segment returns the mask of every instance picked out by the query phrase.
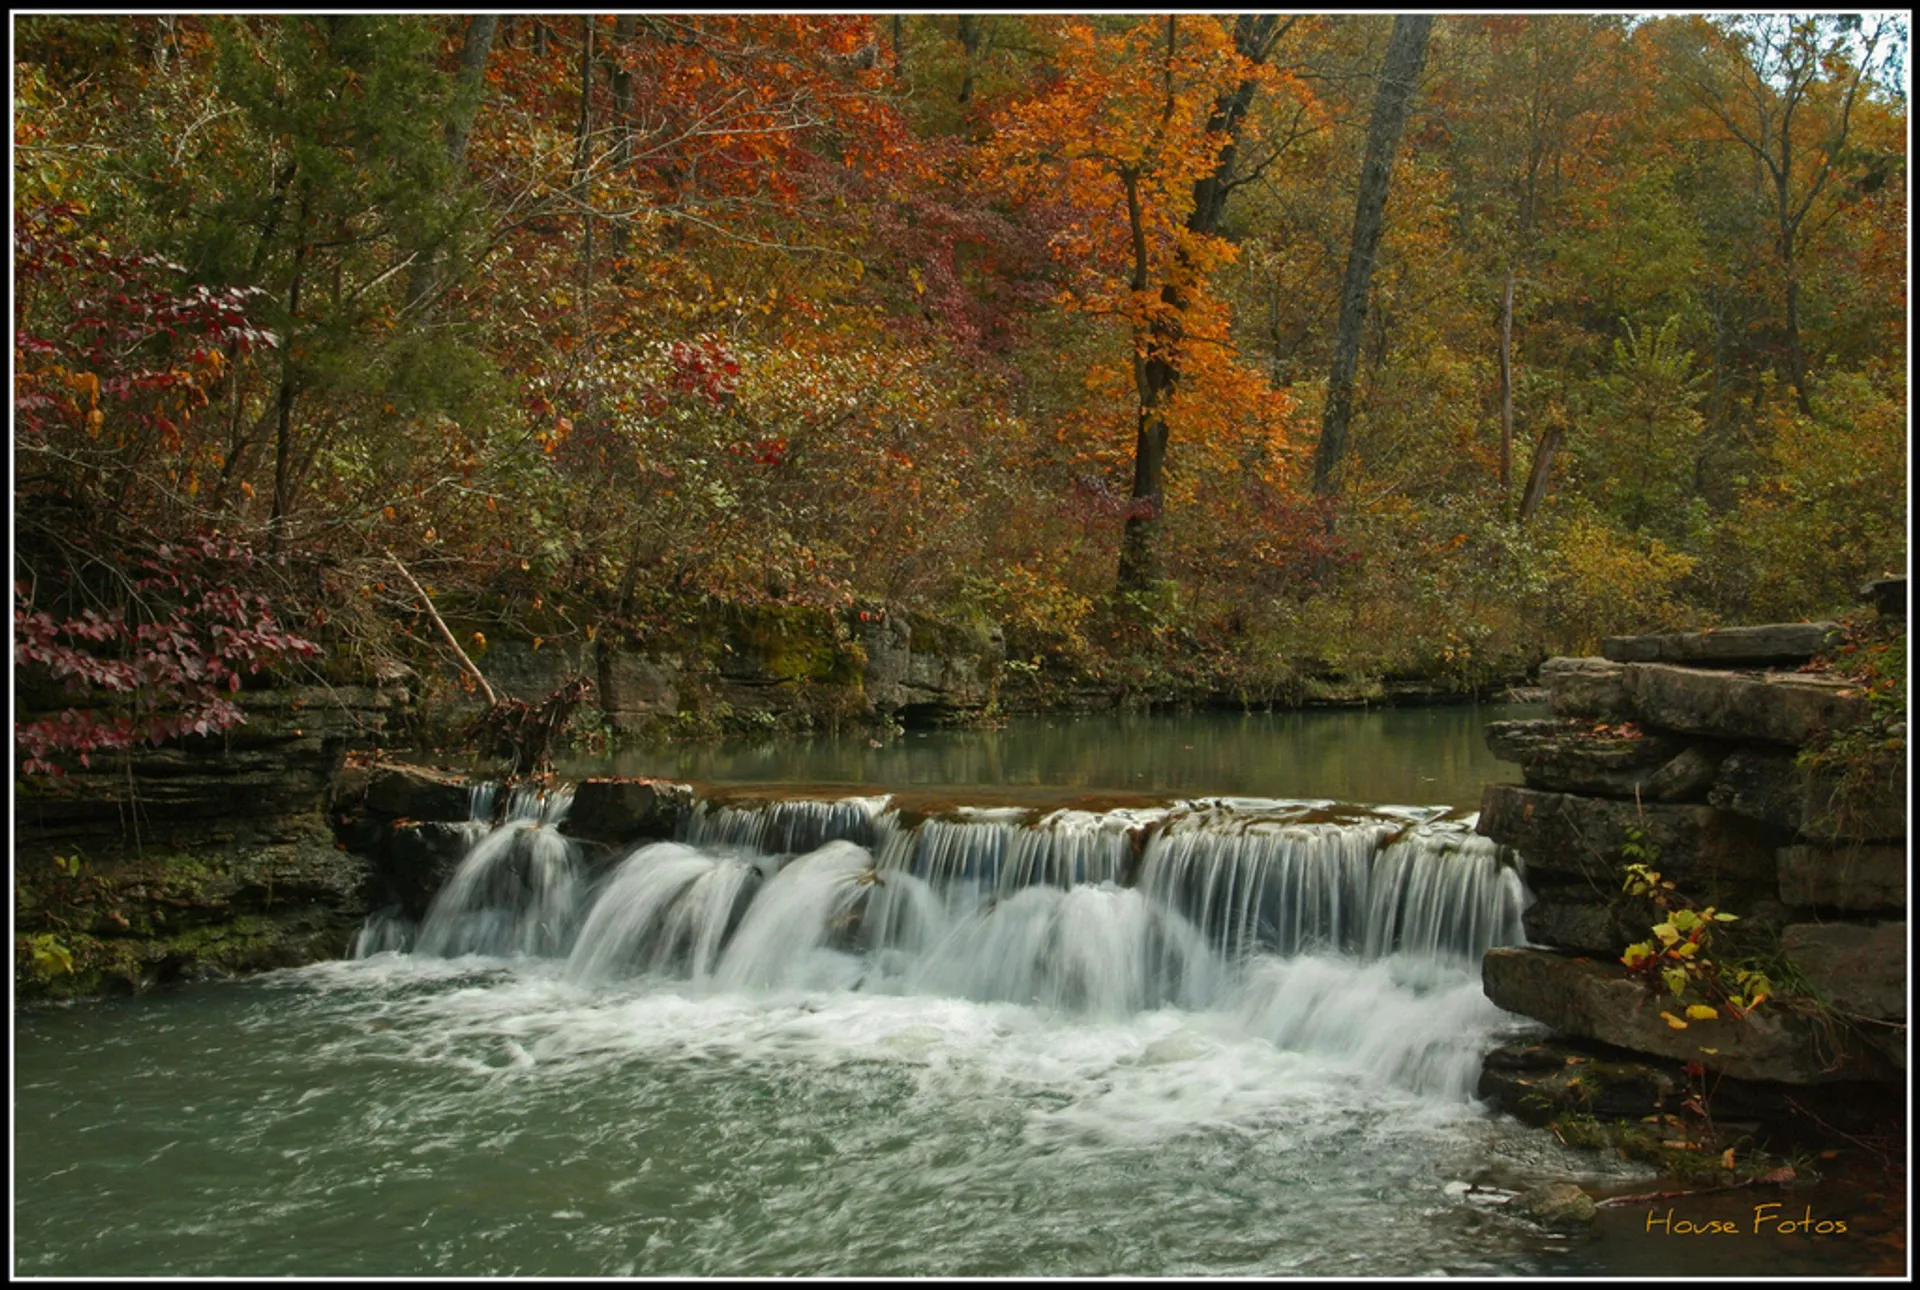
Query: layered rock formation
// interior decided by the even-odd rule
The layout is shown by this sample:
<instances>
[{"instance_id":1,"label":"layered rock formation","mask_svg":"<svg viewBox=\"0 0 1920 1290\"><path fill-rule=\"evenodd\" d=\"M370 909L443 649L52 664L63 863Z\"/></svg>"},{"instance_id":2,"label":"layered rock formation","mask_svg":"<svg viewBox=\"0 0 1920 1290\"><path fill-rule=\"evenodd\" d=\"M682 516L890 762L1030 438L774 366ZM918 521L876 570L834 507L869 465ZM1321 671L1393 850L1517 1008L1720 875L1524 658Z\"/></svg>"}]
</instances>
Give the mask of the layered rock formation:
<instances>
[{"instance_id":1,"label":"layered rock formation","mask_svg":"<svg viewBox=\"0 0 1920 1290\"><path fill-rule=\"evenodd\" d=\"M806 605L728 605L677 633L641 642L495 640L477 661L498 694L537 703L576 675L595 682L594 704L616 734L717 732L740 727L801 730L892 720L923 727L975 719L995 701L1006 647L999 627L988 623L954 623L895 609L836 612ZM427 732L444 738L483 710L479 697L463 693L450 663L436 680L433 706L444 729Z\"/></svg>"},{"instance_id":2,"label":"layered rock formation","mask_svg":"<svg viewBox=\"0 0 1920 1290\"><path fill-rule=\"evenodd\" d=\"M341 955L364 915L369 859L342 848L327 812L331 781L348 747L375 745L408 694L396 685L378 686L284 686L245 693L246 722L222 735L119 755L97 754L93 768L58 777L17 780L14 830L16 982L21 992L91 993L110 988L139 988L170 977L249 971Z\"/></svg>"},{"instance_id":3,"label":"layered rock formation","mask_svg":"<svg viewBox=\"0 0 1920 1290\"><path fill-rule=\"evenodd\" d=\"M1524 917L1529 946L1493 950L1482 963L1486 993L1495 1003L1552 1026L1575 1063L1651 1058L1628 1083L1653 1089L1656 1110L1683 1088L1682 1062L1753 1085L1805 1086L1902 1079L1906 1036L1906 876L1904 772L1863 789L1810 768L1802 749L1869 720L1869 700L1844 679L1795 670L1827 645L1832 625L1815 622L1606 640L1599 658L1548 660L1541 673L1555 717L1489 726L1488 744L1499 757L1520 763L1525 783L1487 786L1478 831L1521 853L1536 901ZM1660 1015L1674 1004L1621 964L1619 956L1663 918L1651 902L1623 892L1624 866L1637 857L1673 881L1676 906L1712 906L1740 917L1715 933L1711 953L1769 969L1775 996L1741 1020L1723 1016L1677 1028ZM1481 1093L1511 1107L1590 1109L1566 1097L1567 1061L1542 1062L1535 1044L1489 1056Z\"/></svg>"}]
</instances>

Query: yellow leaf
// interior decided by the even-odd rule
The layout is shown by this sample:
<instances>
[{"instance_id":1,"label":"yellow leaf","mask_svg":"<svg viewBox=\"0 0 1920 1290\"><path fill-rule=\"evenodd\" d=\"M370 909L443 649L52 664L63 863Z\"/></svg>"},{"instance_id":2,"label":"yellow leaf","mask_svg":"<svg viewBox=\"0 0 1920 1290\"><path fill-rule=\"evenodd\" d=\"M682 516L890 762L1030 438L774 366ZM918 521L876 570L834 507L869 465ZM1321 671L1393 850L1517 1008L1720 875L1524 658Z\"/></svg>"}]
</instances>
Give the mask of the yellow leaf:
<instances>
[{"instance_id":1,"label":"yellow leaf","mask_svg":"<svg viewBox=\"0 0 1920 1290\"><path fill-rule=\"evenodd\" d=\"M1659 1014L1670 1027L1676 1030L1683 1030L1688 1028L1687 1022L1680 1019L1669 1012L1663 1011Z\"/></svg>"},{"instance_id":2,"label":"yellow leaf","mask_svg":"<svg viewBox=\"0 0 1920 1290\"><path fill-rule=\"evenodd\" d=\"M1721 1164L1723 1168L1730 1169L1734 1168L1735 1154L1734 1148L1729 1147L1723 1153L1721 1157Z\"/></svg>"},{"instance_id":3,"label":"yellow leaf","mask_svg":"<svg viewBox=\"0 0 1920 1290\"><path fill-rule=\"evenodd\" d=\"M1693 1004L1686 1009L1687 1018L1694 1020L1700 1020L1717 1019L1719 1015L1716 1009L1710 1006L1702 1004Z\"/></svg>"}]
</instances>

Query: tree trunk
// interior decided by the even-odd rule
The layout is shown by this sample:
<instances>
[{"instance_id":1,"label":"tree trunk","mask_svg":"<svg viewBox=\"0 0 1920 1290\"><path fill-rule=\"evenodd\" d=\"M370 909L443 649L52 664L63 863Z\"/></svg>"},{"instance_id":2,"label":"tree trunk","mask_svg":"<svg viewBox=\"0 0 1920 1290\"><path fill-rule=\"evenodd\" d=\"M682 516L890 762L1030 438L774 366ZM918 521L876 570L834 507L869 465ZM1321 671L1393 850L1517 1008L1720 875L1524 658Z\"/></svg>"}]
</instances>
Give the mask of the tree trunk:
<instances>
[{"instance_id":1,"label":"tree trunk","mask_svg":"<svg viewBox=\"0 0 1920 1290\"><path fill-rule=\"evenodd\" d=\"M274 488L269 521L271 540L277 547L282 540L291 506L294 477L292 414L297 394L297 373L294 360L301 295L306 262L311 248L308 240L309 196L307 181L303 180L299 210L298 241L294 257L288 297L288 324L282 342L282 366L280 387L277 395Z\"/></svg>"},{"instance_id":2,"label":"tree trunk","mask_svg":"<svg viewBox=\"0 0 1920 1290\"><path fill-rule=\"evenodd\" d=\"M1504 283L1499 360L1501 411L1501 431L1498 480L1503 507L1509 504L1513 427L1512 333L1514 301L1514 274L1510 264L1506 270Z\"/></svg>"},{"instance_id":3,"label":"tree trunk","mask_svg":"<svg viewBox=\"0 0 1920 1290\"><path fill-rule=\"evenodd\" d=\"M1137 375L1140 397L1131 506L1124 525L1116 586L1123 591L1145 589L1160 577L1158 539L1164 506L1162 479L1169 436L1163 406L1178 376L1172 364L1157 357L1139 364Z\"/></svg>"},{"instance_id":4,"label":"tree trunk","mask_svg":"<svg viewBox=\"0 0 1920 1290\"><path fill-rule=\"evenodd\" d=\"M479 14L471 16L465 30L456 79L455 94L444 126L450 169L449 182L458 184L468 140L481 98L480 85L500 21L499 15ZM415 249L417 259L409 275L406 308L410 310L421 308L432 298L444 274L444 249L438 243Z\"/></svg>"},{"instance_id":5,"label":"tree trunk","mask_svg":"<svg viewBox=\"0 0 1920 1290\"><path fill-rule=\"evenodd\" d=\"M1431 15L1398 15L1395 19L1370 120L1323 419L1313 465L1312 488L1317 495L1333 494L1333 473L1344 455L1352 409L1353 387L1375 258L1382 233L1390 174L1414 86L1423 65L1433 19Z\"/></svg>"},{"instance_id":6,"label":"tree trunk","mask_svg":"<svg viewBox=\"0 0 1920 1290\"><path fill-rule=\"evenodd\" d=\"M1552 461L1559 448L1564 431L1560 425L1550 425L1543 434L1535 452L1529 479L1522 499L1518 520L1523 525L1529 522L1544 501L1549 484Z\"/></svg>"},{"instance_id":7,"label":"tree trunk","mask_svg":"<svg viewBox=\"0 0 1920 1290\"><path fill-rule=\"evenodd\" d=\"M1789 374L1799 409L1803 415L1811 417L1813 413L1807 386L1806 364L1798 323L1798 284L1790 254L1786 267L1786 292L1785 307L1786 343Z\"/></svg>"},{"instance_id":8,"label":"tree trunk","mask_svg":"<svg viewBox=\"0 0 1920 1290\"><path fill-rule=\"evenodd\" d=\"M1124 524L1116 586L1121 591L1144 589L1160 576L1159 539L1164 511L1163 476L1169 436L1164 409L1180 376L1174 354L1180 338L1178 320L1187 303L1183 283L1168 280L1161 288L1161 300L1168 309L1151 323L1135 370L1139 407L1131 506ZM1258 86L1249 79L1215 100L1208 122L1209 131L1225 135L1228 140L1213 170L1195 182L1193 206L1186 224L1190 232L1207 237L1217 233L1233 183L1237 138ZM1263 62L1271 51L1278 15L1241 14L1235 24L1237 50L1255 64ZM1143 292L1149 283L1137 175L1125 177L1135 260L1133 289ZM1169 57L1172 53L1173 28L1169 18ZM1188 273L1191 267L1182 262L1177 272Z\"/></svg>"},{"instance_id":9,"label":"tree trunk","mask_svg":"<svg viewBox=\"0 0 1920 1290\"><path fill-rule=\"evenodd\" d=\"M615 61L611 78L612 97L618 135L614 145L615 154L610 163L610 174L621 176L630 161L632 150L632 125L631 116L634 98L634 83L632 73ZM616 260L625 257L629 247L629 228L626 219L615 219L609 229L609 250ZM614 34L615 56L630 43L637 31L638 15L624 12L617 19Z\"/></svg>"},{"instance_id":10,"label":"tree trunk","mask_svg":"<svg viewBox=\"0 0 1920 1290\"><path fill-rule=\"evenodd\" d=\"M975 61L984 30L984 18L980 15L961 14L956 16L956 36L962 47L964 56L962 81L955 100L962 105L969 102L973 94Z\"/></svg>"}]
</instances>

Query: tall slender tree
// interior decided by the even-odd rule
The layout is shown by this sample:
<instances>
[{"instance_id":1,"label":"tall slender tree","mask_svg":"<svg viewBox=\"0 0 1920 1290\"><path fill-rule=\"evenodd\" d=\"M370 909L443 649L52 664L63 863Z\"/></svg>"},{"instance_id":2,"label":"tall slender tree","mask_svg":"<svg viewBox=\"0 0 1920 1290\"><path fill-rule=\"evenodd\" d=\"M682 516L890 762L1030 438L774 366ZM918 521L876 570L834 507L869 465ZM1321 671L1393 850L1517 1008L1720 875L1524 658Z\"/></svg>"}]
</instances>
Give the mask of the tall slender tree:
<instances>
[{"instance_id":1,"label":"tall slender tree","mask_svg":"<svg viewBox=\"0 0 1920 1290\"><path fill-rule=\"evenodd\" d=\"M1415 87L1423 65L1433 21L1432 15L1400 15L1395 18L1370 121L1337 326L1321 432L1313 462L1313 492L1324 496L1334 494L1334 472L1345 454L1352 412L1354 379L1374 266L1382 234L1392 166Z\"/></svg>"}]
</instances>

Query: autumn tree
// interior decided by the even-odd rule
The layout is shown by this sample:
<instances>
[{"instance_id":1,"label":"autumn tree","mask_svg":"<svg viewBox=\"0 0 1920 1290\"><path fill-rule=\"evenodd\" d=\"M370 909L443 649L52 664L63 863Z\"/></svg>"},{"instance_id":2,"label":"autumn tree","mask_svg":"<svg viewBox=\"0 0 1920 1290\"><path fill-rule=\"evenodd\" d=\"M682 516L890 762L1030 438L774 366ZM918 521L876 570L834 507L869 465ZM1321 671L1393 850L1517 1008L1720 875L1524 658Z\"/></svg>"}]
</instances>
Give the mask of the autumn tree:
<instances>
[{"instance_id":1,"label":"autumn tree","mask_svg":"<svg viewBox=\"0 0 1920 1290\"><path fill-rule=\"evenodd\" d=\"M1034 93L1007 106L982 159L1018 193L1059 192L1078 210L1070 235L1056 241L1056 252L1077 262L1074 307L1125 322L1135 403L1132 496L1122 539L1117 583L1121 590L1142 590L1160 575L1158 541L1165 508L1164 475L1169 441L1177 424L1191 437L1206 438L1204 385L1237 377L1225 310L1209 288L1211 274L1234 253L1219 233L1224 202L1237 180L1235 146L1252 97L1271 74L1265 63L1281 28L1274 17L1247 15L1231 28L1207 18L1062 23L1057 61ZM1184 401L1176 395L1183 381L1195 389Z\"/></svg>"},{"instance_id":2,"label":"autumn tree","mask_svg":"<svg viewBox=\"0 0 1920 1290\"><path fill-rule=\"evenodd\" d=\"M1847 172L1866 158L1848 150L1863 99L1874 94L1900 32L1898 20L1886 14L1867 21L1856 15L1770 15L1746 15L1714 24L1699 22L1674 28L1668 50L1674 79L1726 140L1752 158L1770 207L1772 252L1779 282L1782 367L1803 415L1812 413L1802 315L1802 262L1809 240L1824 228L1846 187Z\"/></svg>"}]
</instances>

